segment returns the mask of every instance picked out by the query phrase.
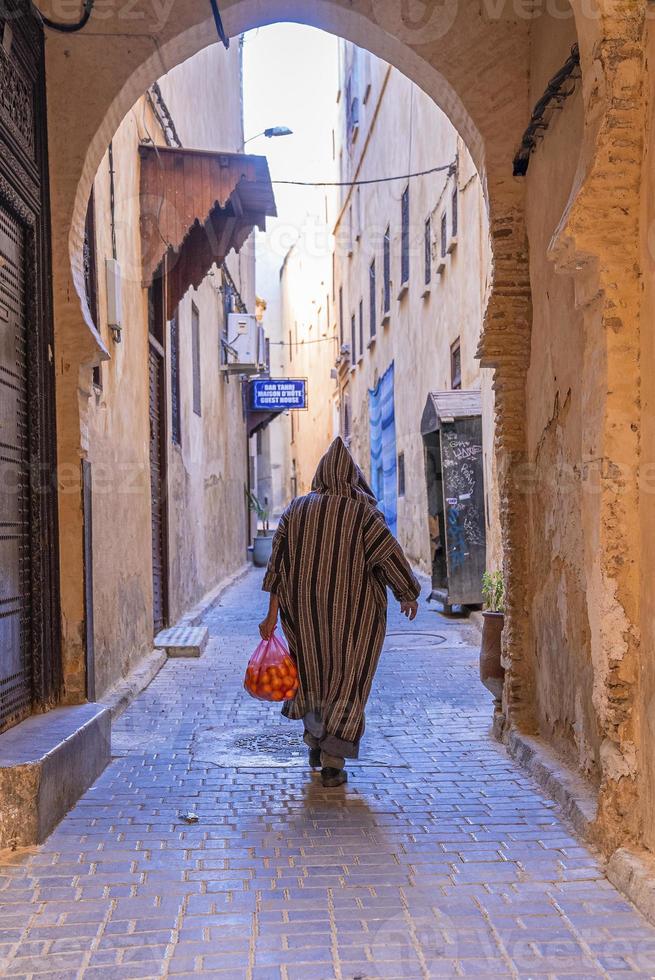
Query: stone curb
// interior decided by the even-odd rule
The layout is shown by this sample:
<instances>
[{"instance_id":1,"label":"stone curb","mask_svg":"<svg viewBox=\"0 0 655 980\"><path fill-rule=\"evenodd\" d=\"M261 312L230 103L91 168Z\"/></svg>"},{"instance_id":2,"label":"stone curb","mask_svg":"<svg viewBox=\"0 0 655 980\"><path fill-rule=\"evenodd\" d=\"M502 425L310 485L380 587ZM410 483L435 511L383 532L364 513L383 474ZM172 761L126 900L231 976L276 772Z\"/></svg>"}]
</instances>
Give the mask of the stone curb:
<instances>
[{"instance_id":1,"label":"stone curb","mask_svg":"<svg viewBox=\"0 0 655 980\"><path fill-rule=\"evenodd\" d=\"M544 741L512 730L507 736L506 745L510 757L535 779L537 783L551 799L558 803L577 833L586 840L594 843L598 840L595 827L597 816L597 803L595 795L589 785L582 777L571 770Z\"/></svg>"},{"instance_id":2,"label":"stone curb","mask_svg":"<svg viewBox=\"0 0 655 980\"><path fill-rule=\"evenodd\" d=\"M197 626L205 615L219 602L224 592L242 578L253 568L248 562L239 568L236 572L222 580L216 587L205 595L189 612L182 616L175 626L181 627L186 626L190 627Z\"/></svg>"},{"instance_id":3,"label":"stone curb","mask_svg":"<svg viewBox=\"0 0 655 980\"><path fill-rule=\"evenodd\" d=\"M165 649L155 649L141 660L125 679L121 680L110 689L98 703L108 708L110 712L112 723L118 719L141 692L146 689L169 658ZM179 626L196 626L207 612L219 601L223 593L249 571L250 565L244 564L236 572L224 579L174 625Z\"/></svg>"},{"instance_id":4,"label":"stone curb","mask_svg":"<svg viewBox=\"0 0 655 980\"><path fill-rule=\"evenodd\" d=\"M648 921L655 925L655 857L644 851L633 850L628 848L618 848L609 860L607 868L607 876L610 882L622 892L637 908Z\"/></svg>"},{"instance_id":5,"label":"stone curb","mask_svg":"<svg viewBox=\"0 0 655 980\"><path fill-rule=\"evenodd\" d=\"M98 703L108 708L110 712L112 723L118 719L141 692L147 688L167 660L166 650L154 650L139 661L135 668L123 679L110 688Z\"/></svg>"}]
</instances>

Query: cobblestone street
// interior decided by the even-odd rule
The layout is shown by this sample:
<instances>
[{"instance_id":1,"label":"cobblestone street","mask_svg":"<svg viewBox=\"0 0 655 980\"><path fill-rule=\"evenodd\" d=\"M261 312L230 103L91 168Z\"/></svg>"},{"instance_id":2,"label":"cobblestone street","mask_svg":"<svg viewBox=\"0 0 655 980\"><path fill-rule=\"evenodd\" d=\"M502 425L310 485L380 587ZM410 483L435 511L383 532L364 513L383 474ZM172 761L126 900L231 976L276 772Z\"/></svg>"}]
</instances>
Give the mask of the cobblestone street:
<instances>
[{"instance_id":1,"label":"cobblestone street","mask_svg":"<svg viewBox=\"0 0 655 980\"><path fill-rule=\"evenodd\" d=\"M114 727L113 763L40 849L2 855L0 936L3 977L136 978L166 975L262 980L359 980L366 978L492 977L652 977L655 973L655 932L606 880L598 860L559 820L556 807L543 798L488 734L492 703L477 679L477 632L422 605L417 621L409 625L392 605L388 637L370 706L362 761L349 764L348 787L325 791L307 766L298 726L280 718L278 708L250 700L242 689L242 676L265 606L258 572L252 572L228 591L206 620L212 639L204 657L196 661L171 660Z\"/></svg>"}]
</instances>

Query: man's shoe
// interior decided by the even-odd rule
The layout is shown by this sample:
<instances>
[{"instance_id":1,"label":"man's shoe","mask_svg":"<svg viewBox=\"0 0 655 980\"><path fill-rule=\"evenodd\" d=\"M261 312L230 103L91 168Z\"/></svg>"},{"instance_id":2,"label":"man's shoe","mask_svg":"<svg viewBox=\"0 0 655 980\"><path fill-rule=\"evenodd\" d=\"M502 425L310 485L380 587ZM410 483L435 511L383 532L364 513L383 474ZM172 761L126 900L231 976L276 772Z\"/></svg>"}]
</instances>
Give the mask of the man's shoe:
<instances>
[{"instance_id":1,"label":"man's shoe","mask_svg":"<svg viewBox=\"0 0 655 980\"><path fill-rule=\"evenodd\" d=\"M320 748L313 748L309 750L309 766L315 769L321 767L321 752Z\"/></svg>"},{"instance_id":2,"label":"man's shoe","mask_svg":"<svg viewBox=\"0 0 655 980\"><path fill-rule=\"evenodd\" d=\"M326 788L331 788L340 786L346 783L348 779L348 773L343 769L338 769L330 767L322 767L321 774L322 785Z\"/></svg>"}]
</instances>

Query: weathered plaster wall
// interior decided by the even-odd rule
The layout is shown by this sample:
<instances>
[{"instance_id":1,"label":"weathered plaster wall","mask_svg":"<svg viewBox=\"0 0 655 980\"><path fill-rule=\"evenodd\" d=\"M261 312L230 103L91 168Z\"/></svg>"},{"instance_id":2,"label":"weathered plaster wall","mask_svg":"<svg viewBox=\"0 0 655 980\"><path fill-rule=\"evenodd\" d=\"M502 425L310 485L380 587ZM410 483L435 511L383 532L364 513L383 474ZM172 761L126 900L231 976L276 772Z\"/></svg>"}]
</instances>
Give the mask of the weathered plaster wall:
<instances>
[{"instance_id":1,"label":"weathered plaster wall","mask_svg":"<svg viewBox=\"0 0 655 980\"><path fill-rule=\"evenodd\" d=\"M246 432L239 379L219 373L220 341L225 316L219 272L215 267L197 290L189 290L179 306L182 434L181 445L171 445L169 452L170 618L174 621L224 577L238 569L245 562L247 535L244 490L247 480L247 455ZM200 149L221 149L238 152L243 149L241 47L237 40L227 53L217 45L207 48L160 79L160 85L183 145ZM255 239L251 236L238 255L228 255L227 264L249 311L255 312ZM191 341L191 304L197 307L200 317L202 417L193 412Z\"/></svg>"},{"instance_id":2,"label":"weathered plaster wall","mask_svg":"<svg viewBox=\"0 0 655 980\"><path fill-rule=\"evenodd\" d=\"M175 621L216 584L244 564L246 553L246 527L244 489L247 479L247 450L240 381L236 378L219 374L219 334L223 321L223 305L216 289L220 278L207 277L198 290L189 290L179 307L179 334L182 371L181 384L182 446L172 445L169 452L170 589L171 619ZM200 318L201 340L201 383L202 417L194 413L193 404L191 342L191 305L196 304Z\"/></svg>"},{"instance_id":3,"label":"weathered plaster wall","mask_svg":"<svg viewBox=\"0 0 655 980\"><path fill-rule=\"evenodd\" d=\"M598 775L600 743L592 697L593 667L590 653L583 517L584 497L581 462L583 458L582 415L585 410L582 364L585 354L585 326L582 312L577 309L572 276L560 273L547 258L548 248L571 195L583 133L584 116L580 81L574 93L555 114L531 161L527 181L527 218L533 310L531 360L527 380L527 463L523 484L530 530L529 569L530 649L536 704L536 722L540 731L568 754L590 775ZM564 63L577 37L573 18L543 17L538 20L532 41L531 102L536 104L553 74Z\"/></svg>"},{"instance_id":4,"label":"weathered plaster wall","mask_svg":"<svg viewBox=\"0 0 655 980\"><path fill-rule=\"evenodd\" d=\"M113 138L116 206L116 245L122 273L123 331L121 344L114 344L107 329L104 260L112 254L107 155L94 181L99 281L99 328L112 357L101 366L102 390L93 392L89 411L88 454L93 473L94 613L96 688L98 696L130 670L153 646L152 594L147 295L141 284L138 142L145 138L164 143L161 130L144 97L127 116ZM218 270L214 269L197 290L190 290L179 306L181 446L171 441L170 359L167 363L169 570L169 619L173 623L220 580L244 564L246 542L244 487L246 476L246 435L239 382L234 378L228 384L219 371L220 341L224 315ZM226 58L214 46L183 64L159 82L183 145L196 148L238 150L242 145L240 55L238 44ZM191 329L192 302L200 313L202 416L193 412ZM245 247L241 256L230 256L229 263L244 300L254 309L254 248ZM204 113L194 111L199 99L208 108Z\"/></svg>"},{"instance_id":5,"label":"weathered plaster wall","mask_svg":"<svg viewBox=\"0 0 655 980\"><path fill-rule=\"evenodd\" d=\"M107 325L104 261L112 255L108 156L103 160L95 182L99 326L112 358L101 365L102 391L91 394L88 429L88 458L92 465L93 523L94 632L96 689L98 695L123 675L152 647L152 608L148 394L147 375L147 320L146 297L141 285L138 244L139 210L139 174L136 157L139 134L136 113L130 113L116 134L113 142L116 198L116 247L122 273L123 333L120 345L110 339Z\"/></svg>"},{"instance_id":6,"label":"weathered plaster wall","mask_svg":"<svg viewBox=\"0 0 655 980\"><path fill-rule=\"evenodd\" d=\"M647 327L641 331L640 363L641 385L641 431L639 476L640 508L640 533L642 552L642 568L639 593L641 642L639 707L641 722L639 752L639 803L646 845L655 851L655 711L655 595L652 572L655 567L655 332L653 325L655 314L655 165L654 158L655 148L650 141L645 151L640 220L643 287L642 321ZM655 133L655 25L651 19L648 24L647 47L647 76L649 109L648 122L650 135Z\"/></svg>"}]
</instances>

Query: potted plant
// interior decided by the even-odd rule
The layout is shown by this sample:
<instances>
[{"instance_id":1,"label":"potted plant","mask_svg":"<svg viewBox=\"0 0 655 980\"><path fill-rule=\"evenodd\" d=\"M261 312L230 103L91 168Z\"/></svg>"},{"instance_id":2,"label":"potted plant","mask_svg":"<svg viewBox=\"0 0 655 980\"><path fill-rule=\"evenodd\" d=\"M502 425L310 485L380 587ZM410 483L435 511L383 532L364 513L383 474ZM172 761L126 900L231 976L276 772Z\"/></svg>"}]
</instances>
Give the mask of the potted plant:
<instances>
[{"instance_id":1,"label":"potted plant","mask_svg":"<svg viewBox=\"0 0 655 980\"><path fill-rule=\"evenodd\" d=\"M505 590L503 577L500 571L484 573L482 583L482 593L486 608L483 611L483 627L480 657L480 677L483 684L493 695L496 701L501 701L505 674L501 659L502 649L501 637L504 624L504 608Z\"/></svg>"},{"instance_id":2,"label":"potted plant","mask_svg":"<svg viewBox=\"0 0 655 980\"><path fill-rule=\"evenodd\" d=\"M253 562L256 567L265 567L270 559L272 548L272 535L269 528L269 511L259 500L256 495L246 489L250 509L254 511L257 515L258 521L258 527L257 534L254 540L253 555Z\"/></svg>"}]
</instances>

